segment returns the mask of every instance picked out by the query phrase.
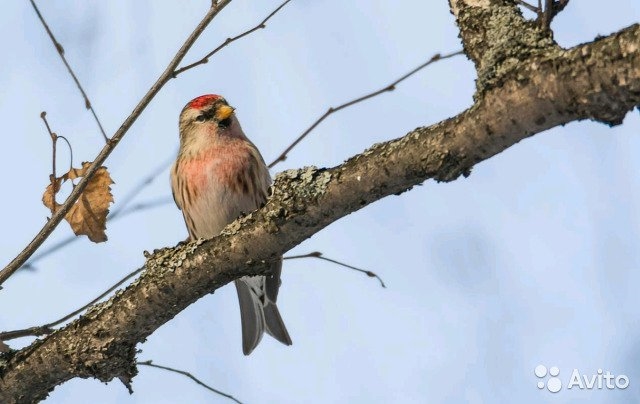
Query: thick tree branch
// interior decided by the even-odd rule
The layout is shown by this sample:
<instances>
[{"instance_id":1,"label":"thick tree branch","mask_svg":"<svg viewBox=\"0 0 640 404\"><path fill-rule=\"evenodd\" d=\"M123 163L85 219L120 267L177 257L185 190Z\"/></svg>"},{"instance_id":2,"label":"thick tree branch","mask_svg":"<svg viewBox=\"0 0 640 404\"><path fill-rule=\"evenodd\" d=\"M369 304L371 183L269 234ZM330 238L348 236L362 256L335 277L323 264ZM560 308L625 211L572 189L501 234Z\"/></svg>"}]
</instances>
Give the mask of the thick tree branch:
<instances>
[{"instance_id":1,"label":"thick tree branch","mask_svg":"<svg viewBox=\"0 0 640 404\"><path fill-rule=\"evenodd\" d=\"M474 62L478 74L477 87L478 95L492 87L500 85L496 78L504 76L506 71L519 68L520 62L538 54L546 53L553 49L560 51L553 39L550 31L539 26L536 22L524 19L515 1L505 0L450 0L451 11L456 18L456 22L459 28L465 54Z\"/></svg>"},{"instance_id":2,"label":"thick tree branch","mask_svg":"<svg viewBox=\"0 0 640 404\"><path fill-rule=\"evenodd\" d=\"M95 306L79 319L28 347L5 356L6 363L0 369L0 402L30 402L44 397L57 385L74 377L93 377L105 382L117 377L127 383L137 372L135 361L136 345L193 302L241 276L268 273L268 263L338 219L388 195L399 194L426 180L449 181L468 174L473 166L534 134L556 126L583 119L593 119L612 124L619 124L627 112L640 104L640 26L634 25L615 34L569 50L562 50L552 46L531 54L528 58L519 55L519 65L506 69L497 68L494 80L502 85L487 87L470 108L457 116L434 125L415 129L402 138L376 145L336 167L329 169L308 168L285 171L276 177L272 195L264 207L228 225L222 235L210 240L200 240L171 249L158 250L148 257L144 271L138 279L107 302Z\"/></svg>"}]
</instances>

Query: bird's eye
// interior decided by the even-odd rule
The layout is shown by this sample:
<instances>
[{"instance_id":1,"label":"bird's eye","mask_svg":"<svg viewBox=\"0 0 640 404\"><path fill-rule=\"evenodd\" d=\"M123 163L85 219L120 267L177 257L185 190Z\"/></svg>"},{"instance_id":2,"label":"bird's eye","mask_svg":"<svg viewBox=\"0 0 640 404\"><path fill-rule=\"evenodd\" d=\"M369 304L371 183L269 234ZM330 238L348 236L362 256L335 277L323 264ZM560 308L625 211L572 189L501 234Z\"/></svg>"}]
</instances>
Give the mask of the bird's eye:
<instances>
[{"instance_id":1,"label":"bird's eye","mask_svg":"<svg viewBox=\"0 0 640 404\"><path fill-rule=\"evenodd\" d=\"M195 119L195 121L199 122L203 122L207 119L206 118L204 114L202 114L198 115Z\"/></svg>"}]
</instances>

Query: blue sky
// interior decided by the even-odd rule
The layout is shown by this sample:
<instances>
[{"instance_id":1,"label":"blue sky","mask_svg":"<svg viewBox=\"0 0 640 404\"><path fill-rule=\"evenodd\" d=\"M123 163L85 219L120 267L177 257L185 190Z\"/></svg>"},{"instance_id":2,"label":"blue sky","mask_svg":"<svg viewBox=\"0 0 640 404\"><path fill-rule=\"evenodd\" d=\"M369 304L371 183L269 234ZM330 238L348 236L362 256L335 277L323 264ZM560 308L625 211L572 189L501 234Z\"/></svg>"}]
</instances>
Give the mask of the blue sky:
<instances>
[{"instance_id":1,"label":"blue sky","mask_svg":"<svg viewBox=\"0 0 640 404\"><path fill-rule=\"evenodd\" d=\"M637 399L640 380L640 300L638 296L640 252L638 133L640 116L635 110L615 129L591 122L572 123L537 135L476 166L471 176L444 185L429 181L407 193L384 199L333 224L289 253L316 252L378 273L389 287L381 289L376 281L318 260L286 261L279 305L295 345L287 348L266 337L250 357L242 356L238 307L234 288L228 286L198 301L142 343L139 358L190 371L204 381L247 402L471 402L630 402ZM177 151L177 113L188 100L203 93L220 93L235 107L244 129L269 162L327 109L385 85L437 53L460 49L456 26L445 1L292 1L264 29L218 53L210 62L171 81L153 101L106 163L114 179L115 205L150 172ZM0 148L0 170L6 174L0 221L5 228L0 253L8 263L40 229L49 214L40 201L51 169L51 144L38 114L45 109L54 130L72 141L75 164L93 158L104 142L27 0L5 4L1 19L0 51L7 56L0 66L0 118L5 125L4 147ZM41 8L86 89L108 133L113 133L166 65L204 13L209 2L116 2L41 2ZM0 293L0 329L8 330L49 322L79 307L144 262L142 251L172 245L187 236L181 215L171 203L109 223L107 243L94 245L85 238L37 263L37 270L16 274ZM373 144L458 114L472 103L475 73L469 60L459 57L434 64L388 93L333 115L319 126L273 173L306 165L333 166ZM184 377L141 366L131 397L121 384L75 379L55 389L47 403L83 403L90 397L102 403L225 402ZM594 0L573 1L554 23L555 37L562 46L573 46L640 21L640 4L635 0L620 0L606 7ZM193 62L226 38L252 27L280 3L235 1L213 22L185 59ZM600 368L630 377L627 390L561 391L555 395L537 388L536 365L557 366L565 386L574 367L591 376ZM137 202L171 198L167 170L141 193ZM72 230L62 223L44 247L69 236ZM61 146L58 166L68 165L68 152ZM26 339L11 342L14 348L31 342Z\"/></svg>"}]
</instances>

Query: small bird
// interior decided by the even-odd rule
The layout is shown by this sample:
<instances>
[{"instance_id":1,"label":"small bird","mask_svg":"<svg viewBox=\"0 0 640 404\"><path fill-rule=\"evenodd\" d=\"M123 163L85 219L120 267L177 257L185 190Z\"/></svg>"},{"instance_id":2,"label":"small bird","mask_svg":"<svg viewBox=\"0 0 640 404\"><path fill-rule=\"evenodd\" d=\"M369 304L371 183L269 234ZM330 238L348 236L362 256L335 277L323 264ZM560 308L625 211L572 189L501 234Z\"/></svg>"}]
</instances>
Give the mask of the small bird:
<instances>
[{"instance_id":1,"label":"small bird","mask_svg":"<svg viewBox=\"0 0 640 404\"><path fill-rule=\"evenodd\" d=\"M266 164L256 146L246 137L232 108L222 96L209 94L195 98L182 109L179 120L180 149L170 174L173 197L178 207L182 212L191 240L199 238L211 238L220 234L223 228L243 214L254 211L265 203L271 180ZM290 346L292 342L276 305L282 265L282 257L273 264L271 276L245 276L235 281L240 306L243 354L249 355L259 343L265 331L277 340Z\"/></svg>"}]
</instances>

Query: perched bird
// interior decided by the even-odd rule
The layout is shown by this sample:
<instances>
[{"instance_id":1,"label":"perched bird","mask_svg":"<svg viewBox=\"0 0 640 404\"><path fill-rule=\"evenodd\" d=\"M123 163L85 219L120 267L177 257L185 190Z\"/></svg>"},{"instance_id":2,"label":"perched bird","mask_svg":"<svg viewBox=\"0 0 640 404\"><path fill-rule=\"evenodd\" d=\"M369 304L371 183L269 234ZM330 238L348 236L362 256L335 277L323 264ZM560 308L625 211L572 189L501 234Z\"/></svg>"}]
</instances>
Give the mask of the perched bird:
<instances>
[{"instance_id":1,"label":"perched bird","mask_svg":"<svg viewBox=\"0 0 640 404\"><path fill-rule=\"evenodd\" d=\"M174 200L182 212L191 239L209 238L219 235L222 229L241 215L256 210L265 202L271 181L268 169L258 149L245 135L232 107L220 95L202 95L189 102L181 112L179 120L180 147L177 158L171 169L171 183ZM291 340L276 305L282 265L282 257L272 265L272 274L268 276L243 277L235 281L240 307L242 330L242 343L244 355L249 355L260 341L265 331L283 344L292 345Z\"/></svg>"}]
</instances>

